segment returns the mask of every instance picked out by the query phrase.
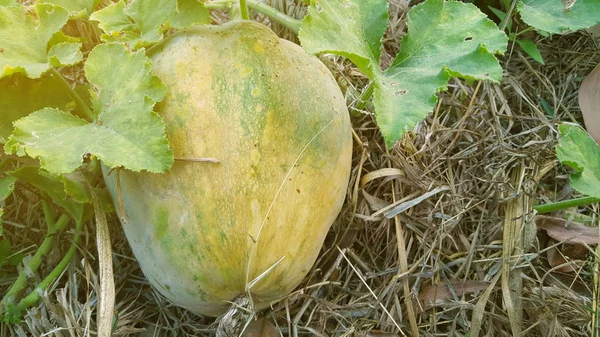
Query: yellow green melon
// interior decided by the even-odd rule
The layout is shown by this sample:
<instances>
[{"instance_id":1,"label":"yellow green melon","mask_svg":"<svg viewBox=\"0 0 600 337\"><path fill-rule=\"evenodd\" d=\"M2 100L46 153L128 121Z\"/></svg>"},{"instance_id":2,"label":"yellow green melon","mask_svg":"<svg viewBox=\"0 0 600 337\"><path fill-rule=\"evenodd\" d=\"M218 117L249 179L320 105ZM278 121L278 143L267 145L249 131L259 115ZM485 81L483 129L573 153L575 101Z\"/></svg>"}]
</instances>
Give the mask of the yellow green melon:
<instances>
[{"instance_id":1,"label":"yellow green melon","mask_svg":"<svg viewBox=\"0 0 600 337\"><path fill-rule=\"evenodd\" d=\"M166 124L166 134L177 160L171 170L165 174L138 173L122 170L120 176L121 191L125 214L119 214L125 234L146 277L168 300L198 314L217 316L229 308L232 300L241 295L250 296L257 311L293 291L313 266L328 231L343 206L350 173L352 144L350 120L343 95L330 72L316 57L308 55L301 47L278 37L264 25L248 21L235 21L218 26L199 26L176 34L152 51L153 70L168 88L166 98L155 108ZM104 170L105 180L117 209L120 209L115 174ZM216 158L218 163L193 161L201 158Z\"/></svg>"}]
</instances>

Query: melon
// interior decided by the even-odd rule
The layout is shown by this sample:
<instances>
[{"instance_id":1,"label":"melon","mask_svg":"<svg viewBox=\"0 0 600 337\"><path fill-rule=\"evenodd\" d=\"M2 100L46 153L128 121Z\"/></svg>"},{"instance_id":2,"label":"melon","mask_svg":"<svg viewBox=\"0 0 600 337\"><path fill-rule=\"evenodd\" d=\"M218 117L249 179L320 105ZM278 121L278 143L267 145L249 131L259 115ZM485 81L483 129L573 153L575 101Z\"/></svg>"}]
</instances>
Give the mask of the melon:
<instances>
[{"instance_id":1,"label":"melon","mask_svg":"<svg viewBox=\"0 0 600 337\"><path fill-rule=\"evenodd\" d=\"M150 52L154 72L168 88L166 98L154 109L166 122L165 132L177 160L170 171L160 174L122 170L119 177L124 214L119 214L124 231L134 254L149 282L170 301L197 314L217 316L226 311L238 296L247 296L257 311L290 293L301 282L314 264L329 229L343 206L351 168L352 137L350 120L344 97L330 71L315 57L307 54L300 46L280 38L264 25L249 21L233 21L222 25L199 26L177 33ZM105 181L117 210L121 209L115 174L103 169ZM195 161L200 158L215 158L219 163Z\"/></svg>"}]
</instances>

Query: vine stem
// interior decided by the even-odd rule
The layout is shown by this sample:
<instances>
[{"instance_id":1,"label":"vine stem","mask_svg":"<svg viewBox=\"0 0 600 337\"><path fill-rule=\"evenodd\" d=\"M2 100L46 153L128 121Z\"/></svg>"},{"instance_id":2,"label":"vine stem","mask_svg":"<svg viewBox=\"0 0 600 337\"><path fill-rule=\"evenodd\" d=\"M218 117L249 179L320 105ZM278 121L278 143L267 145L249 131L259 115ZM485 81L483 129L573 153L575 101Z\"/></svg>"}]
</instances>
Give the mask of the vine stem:
<instances>
[{"instance_id":1,"label":"vine stem","mask_svg":"<svg viewBox=\"0 0 600 337\"><path fill-rule=\"evenodd\" d=\"M71 261L76 251L80 238L83 225L82 219L78 219L76 223L74 238L66 254L51 272L36 286L34 290L25 297L18 303L17 307L19 311L23 311L37 304L40 298L40 294L44 292L51 284L53 284L64 271Z\"/></svg>"},{"instance_id":2,"label":"vine stem","mask_svg":"<svg viewBox=\"0 0 600 337\"><path fill-rule=\"evenodd\" d=\"M283 25L287 28L291 30L296 34L298 34L301 26L301 21L293 18L281 12L274 8L256 0L240 0L240 2L245 1L248 8L265 15L275 21ZM203 5L208 9L231 9L237 2L233 0L217 0Z\"/></svg>"},{"instance_id":3,"label":"vine stem","mask_svg":"<svg viewBox=\"0 0 600 337\"><path fill-rule=\"evenodd\" d=\"M600 202L600 199L593 197L583 197L580 198L563 201L547 204L534 206L533 209L537 211L540 214L547 213L564 209L595 203Z\"/></svg>"},{"instance_id":4,"label":"vine stem","mask_svg":"<svg viewBox=\"0 0 600 337\"><path fill-rule=\"evenodd\" d=\"M48 232L46 237L34 255L27 264L27 267L32 273L36 271L42 262L45 255L50 251L53 246L55 235L67 225L69 221L69 217L63 214L55 223L52 219L53 215L49 213L50 211L50 207L44 203L44 211L48 229ZM7 292L0 303L0 310L10 303L12 303L14 298L25 288L28 275L27 271L21 271L17 279L12 285Z\"/></svg>"},{"instance_id":5,"label":"vine stem","mask_svg":"<svg viewBox=\"0 0 600 337\"><path fill-rule=\"evenodd\" d=\"M240 11L242 20L249 20L249 16L247 4L247 0L239 0Z\"/></svg>"},{"instance_id":6,"label":"vine stem","mask_svg":"<svg viewBox=\"0 0 600 337\"><path fill-rule=\"evenodd\" d=\"M86 116L91 121L95 121L95 116L91 110L87 106L78 94L74 90L71 86L61 74L54 68L50 68L52 75L58 78L61 83L71 97L82 110Z\"/></svg>"}]
</instances>

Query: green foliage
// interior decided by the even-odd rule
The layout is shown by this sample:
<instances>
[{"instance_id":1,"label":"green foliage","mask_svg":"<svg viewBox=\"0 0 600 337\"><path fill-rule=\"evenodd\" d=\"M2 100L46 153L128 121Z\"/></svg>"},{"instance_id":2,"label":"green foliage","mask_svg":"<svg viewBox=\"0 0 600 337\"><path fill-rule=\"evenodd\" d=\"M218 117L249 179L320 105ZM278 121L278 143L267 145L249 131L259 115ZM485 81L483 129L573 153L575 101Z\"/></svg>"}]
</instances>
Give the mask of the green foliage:
<instances>
[{"instance_id":1,"label":"green foliage","mask_svg":"<svg viewBox=\"0 0 600 337\"><path fill-rule=\"evenodd\" d=\"M14 74L11 76L0 79L0 113L0 143L3 143L13 131L13 127L12 123L17 120L45 107L51 107L74 113L81 116L84 114L69 94L62 86L60 80L52 74L46 75L38 79L30 79L22 74Z\"/></svg>"},{"instance_id":2,"label":"green foliage","mask_svg":"<svg viewBox=\"0 0 600 337\"><path fill-rule=\"evenodd\" d=\"M16 72L23 72L32 78L38 78L52 66L71 65L77 63L83 58L79 49L81 45L77 43L63 42L52 46L48 49L48 43L52 37L67 22L68 13L65 9L49 4L37 4L32 7L33 13L27 11L25 7L19 5L7 7L0 6L0 48L0 78L10 75Z\"/></svg>"},{"instance_id":3,"label":"green foliage","mask_svg":"<svg viewBox=\"0 0 600 337\"><path fill-rule=\"evenodd\" d=\"M17 253L13 251L11 243L7 240L0 240L0 277L4 276L5 272L4 268L7 265L11 267L16 267L20 263L23 258L23 253ZM1 211L0 214L1 217Z\"/></svg>"},{"instance_id":4,"label":"green foliage","mask_svg":"<svg viewBox=\"0 0 600 337\"><path fill-rule=\"evenodd\" d=\"M346 57L354 63L360 70L371 78L380 73L379 63L381 44L381 39L386 30L388 17L388 5L386 1L357 1L348 2L330 1L322 1L309 7L308 14L303 20L299 36L303 47L306 51L313 54L322 53L332 53Z\"/></svg>"},{"instance_id":5,"label":"green foliage","mask_svg":"<svg viewBox=\"0 0 600 337\"><path fill-rule=\"evenodd\" d=\"M577 0L571 8L566 10L562 0L523 0L518 3L517 8L524 22L540 31L555 34L564 34L591 27L600 21L600 0Z\"/></svg>"},{"instance_id":6,"label":"green foliage","mask_svg":"<svg viewBox=\"0 0 600 337\"><path fill-rule=\"evenodd\" d=\"M504 53L508 38L475 6L458 2L439 0L429 0L412 8L408 15L408 31L401 41L401 52L396 57L391 67L382 72L379 63L381 43L387 20L387 4L385 0L369 1L353 0L344 2L332 1L322 1L312 4L307 17L303 20L300 37L303 47L310 53L331 53L347 57L363 72L373 80L375 87L373 95L377 122L386 142L390 146L401 137L404 131L411 128L433 110L437 100L436 93L445 89L450 78L457 77L469 80L487 80L498 82L502 77L502 70L494 54Z\"/></svg>"},{"instance_id":7,"label":"green foliage","mask_svg":"<svg viewBox=\"0 0 600 337\"><path fill-rule=\"evenodd\" d=\"M93 8L101 1L97 0L38 0L37 3L48 3L60 6L67 10L71 18L76 18L87 17L93 12Z\"/></svg>"},{"instance_id":8,"label":"green foliage","mask_svg":"<svg viewBox=\"0 0 600 337\"><path fill-rule=\"evenodd\" d=\"M85 74L90 83L96 88L92 99L96 121L89 122L73 115L53 108L45 108L15 122L15 129L5 146L6 153L26 154L40 160L42 168L57 174L71 172L81 165L84 155L90 154L102 159L105 164L112 167L123 166L134 171L147 170L151 172L163 172L169 169L174 160L164 133L164 122L152 111L154 104L163 98L166 89L158 77L152 75L150 62L143 52L129 53L122 45L114 44L98 45L90 54L85 65ZM115 73L106 69L122 69Z\"/></svg>"},{"instance_id":9,"label":"green foliage","mask_svg":"<svg viewBox=\"0 0 600 337\"><path fill-rule=\"evenodd\" d=\"M134 0L129 7L124 0L120 1L93 13L89 19L98 21L99 27L106 33L101 36L103 40L109 42L125 42L135 48L155 43L162 39L165 31L171 28L185 28L197 24L206 24L210 22L208 11L201 2L194 0Z\"/></svg>"},{"instance_id":10,"label":"green foliage","mask_svg":"<svg viewBox=\"0 0 600 337\"><path fill-rule=\"evenodd\" d=\"M536 44L530 40L515 39L515 41L521 48L526 53L536 61L542 64L545 64L542 56Z\"/></svg>"},{"instance_id":11,"label":"green foliage","mask_svg":"<svg viewBox=\"0 0 600 337\"><path fill-rule=\"evenodd\" d=\"M596 198L600 198L600 148L596 142L589 136L589 134L576 124L565 123L559 126L560 137L556 150L557 157L562 163L568 165L576 171L570 175L571 184L575 190L583 194Z\"/></svg>"},{"instance_id":12,"label":"green foliage","mask_svg":"<svg viewBox=\"0 0 600 337\"><path fill-rule=\"evenodd\" d=\"M3 201L11 195L14 189L14 185L16 180L14 177L8 177L0 179L0 206L1 206ZM2 224L3 208L4 207L0 207L0 236L2 236Z\"/></svg>"},{"instance_id":13,"label":"green foliage","mask_svg":"<svg viewBox=\"0 0 600 337\"><path fill-rule=\"evenodd\" d=\"M16 178L20 181L29 185L37 190L64 210L75 219L81 219L84 215L84 205L69 197L65 190L65 186L60 176L53 175L35 166L23 166L16 170L8 173L13 177Z\"/></svg>"}]
</instances>

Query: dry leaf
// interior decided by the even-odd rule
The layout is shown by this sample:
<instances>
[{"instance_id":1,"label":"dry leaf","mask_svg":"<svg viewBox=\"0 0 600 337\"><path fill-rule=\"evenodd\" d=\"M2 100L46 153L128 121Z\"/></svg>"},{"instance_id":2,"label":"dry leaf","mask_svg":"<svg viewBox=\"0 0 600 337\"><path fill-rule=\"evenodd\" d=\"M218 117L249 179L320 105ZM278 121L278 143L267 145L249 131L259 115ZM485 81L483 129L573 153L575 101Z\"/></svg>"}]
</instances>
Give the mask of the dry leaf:
<instances>
[{"instance_id":1,"label":"dry leaf","mask_svg":"<svg viewBox=\"0 0 600 337\"><path fill-rule=\"evenodd\" d=\"M600 23L597 24L585 30L591 35L591 36L595 38L599 38L600 36Z\"/></svg>"},{"instance_id":2,"label":"dry leaf","mask_svg":"<svg viewBox=\"0 0 600 337\"><path fill-rule=\"evenodd\" d=\"M279 331L271 322L264 318L251 322L242 335L242 337L280 337L281 335Z\"/></svg>"},{"instance_id":3,"label":"dry leaf","mask_svg":"<svg viewBox=\"0 0 600 337\"><path fill-rule=\"evenodd\" d=\"M568 221L564 219L547 216L538 215L535 219L536 224L539 229L544 229L550 237L560 242L564 242L582 244L595 245L600 242L600 228L587 226L580 223Z\"/></svg>"},{"instance_id":4,"label":"dry leaf","mask_svg":"<svg viewBox=\"0 0 600 337\"><path fill-rule=\"evenodd\" d=\"M368 183L373 180L380 178L387 177L396 177L405 176L405 172L397 168L383 168L378 170L370 172L362 176L360 180L360 186L363 187Z\"/></svg>"},{"instance_id":5,"label":"dry leaf","mask_svg":"<svg viewBox=\"0 0 600 337\"><path fill-rule=\"evenodd\" d=\"M597 143L600 144L600 65L599 63L583 81L579 89L578 99L581 111L582 112L586 128L588 132Z\"/></svg>"},{"instance_id":6,"label":"dry leaf","mask_svg":"<svg viewBox=\"0 0 600 337\"><path fill-rule=\"evenodd\" d=\"M454 298L454 296L461 297L467 294L483 291L488 288L489 284L484 282L480 282L471 280L466 280L464 281L453 281L448 284L432 285L423 287L418 296L421 306L424 310L428 309L440 301L442 301Z\"/></svg>"},{"instance_id":7,"label":"dry leaf","mask_svg":"<svg viewBox=\"0 0 600 337\"><path fill-rule=\"evenodd\" d=\"M112 265L112 254L111 243L106 216L99 200L93 189L90 188L96 219L96 224L97 236L96 234L99 264L99 273L100 287L99 300L97 312L97 333L98 337L110 337L112 334L115 299L115 292L114 277Z\"/></svg>"},{"instance_id":8,"label":"dry leaf","mask_svg":"<svg viewBox=\"0 0 600 337\"><path fill-rule=\"evenodd\" d=\"M577 272L580 268L587 256L588 252L587 248L580 244L566 244L556 247L552 247L548 249L547 254L548 261L551 267L558 267L555 271L566 273Z\"/></svg>"},{"instance_id":9,"label":"dry leaf","mask_svg":"<svg viewBox=\"0 0 600 337\"><path fill-rule=\"evenodd\" d=\"M378 211L389 206L389 202L374 196L368 193L364 190L363 191L362 189L363 195L368 203L372 211Z\"/></svg>"}]
</instances>

